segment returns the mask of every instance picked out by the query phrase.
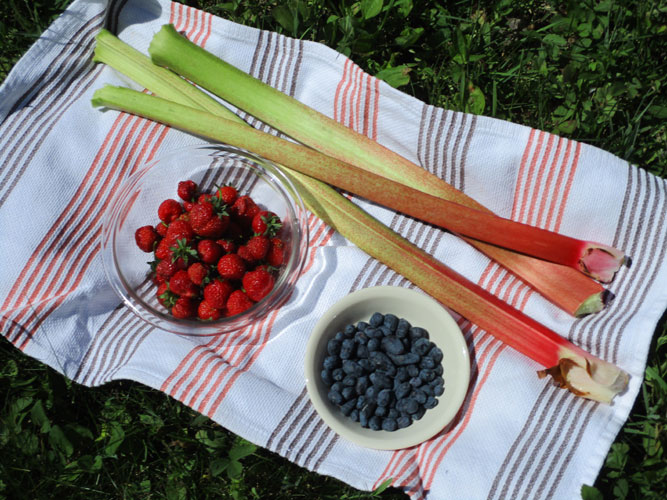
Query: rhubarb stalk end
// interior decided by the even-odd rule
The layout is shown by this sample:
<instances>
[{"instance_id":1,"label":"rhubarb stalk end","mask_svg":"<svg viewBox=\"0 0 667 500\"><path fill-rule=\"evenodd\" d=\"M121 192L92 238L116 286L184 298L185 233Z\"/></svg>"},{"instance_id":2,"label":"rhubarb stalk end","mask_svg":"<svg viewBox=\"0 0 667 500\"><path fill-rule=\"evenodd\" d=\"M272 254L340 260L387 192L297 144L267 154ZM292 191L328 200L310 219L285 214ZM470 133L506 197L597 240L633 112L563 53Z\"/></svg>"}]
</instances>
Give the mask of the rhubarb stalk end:
<instances>
[{"instance_id":1,"label":"rhubarb stalk end","mask_svg":"<svg viewBox=\"0 0 667 500\"><path fill-rule=\"evenodd\" d=\"M596 244L590 244L584 250L579 260L579 267L582 272L599 281L604 283L608 283L612 281L617 271L629 260L623 252L612 247Z\"/></svg>"}]
</instances>

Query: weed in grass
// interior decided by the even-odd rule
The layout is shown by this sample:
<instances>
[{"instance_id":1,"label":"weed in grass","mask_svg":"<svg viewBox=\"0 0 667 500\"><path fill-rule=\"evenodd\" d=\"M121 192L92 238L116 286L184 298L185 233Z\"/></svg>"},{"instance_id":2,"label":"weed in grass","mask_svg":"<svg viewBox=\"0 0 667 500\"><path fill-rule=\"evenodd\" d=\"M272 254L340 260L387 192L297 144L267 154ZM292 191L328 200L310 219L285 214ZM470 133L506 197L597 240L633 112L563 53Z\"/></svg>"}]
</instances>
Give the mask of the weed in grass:
<instances>
[{"instance_id":1,"label":"weed in grass","mask_svg":"<svg viewBox=\"0 0 667 500\"><path fill-rule=\"evenodd\" d=\"M666 23L666 2L515 0L464 2L444 2L408 0L285 0L181 1L236 22L323 43L351 57L364 70L429 104L514 121L593 144L667 178ZM135 383L118 382L91 389L79 386L17 351L5 340L0 341L0 394L4 395L0 410L0 497L45 499L192 498L360 499L365 498L402 499L406 496L391 487L373 494L358 491L334 479L311 473L276 455L244 441L167 396ZM617 437L595 484L582 488L583 499L667 499L667 318L662 318L650 348L645 380L629 419ZM11 67L70 0L11 1L0 4L0 81L5 78Z\"/></svg>"}]
</instances>

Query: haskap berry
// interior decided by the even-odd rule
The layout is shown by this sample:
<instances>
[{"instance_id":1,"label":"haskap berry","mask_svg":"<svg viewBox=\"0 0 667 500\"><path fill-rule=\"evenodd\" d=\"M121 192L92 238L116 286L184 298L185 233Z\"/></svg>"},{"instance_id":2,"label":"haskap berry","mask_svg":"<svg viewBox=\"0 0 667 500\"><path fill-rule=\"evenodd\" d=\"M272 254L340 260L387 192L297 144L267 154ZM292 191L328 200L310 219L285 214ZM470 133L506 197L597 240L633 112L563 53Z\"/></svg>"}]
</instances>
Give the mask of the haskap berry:
<instances>
[{"instance_id":1,"label":"haskap berry","mask_svg":"<svg viewBox=\"0 0 667 500\"><path fill-rule=\"evenodd\" d=\"M158 222L138 228L135 232L135 243L143 252L154 252L155 259L151 264L152 281L156 284L156 300L176 318L210 321L241 314L268 295L275 285L276 279L285 258L285 244L280 235L282 223L275 213L259 205L248 194L242 194L233 186L218 187L211 192L201 192L195 181L183 180L177 183L176 195L178 199L165 199L158 207ZM422 379L427 380L431 375L425 373ZM438 394L436 390L429 393L429 397ZM428 370L427 363L421 370Z\"/></svg>"}]
</instances>

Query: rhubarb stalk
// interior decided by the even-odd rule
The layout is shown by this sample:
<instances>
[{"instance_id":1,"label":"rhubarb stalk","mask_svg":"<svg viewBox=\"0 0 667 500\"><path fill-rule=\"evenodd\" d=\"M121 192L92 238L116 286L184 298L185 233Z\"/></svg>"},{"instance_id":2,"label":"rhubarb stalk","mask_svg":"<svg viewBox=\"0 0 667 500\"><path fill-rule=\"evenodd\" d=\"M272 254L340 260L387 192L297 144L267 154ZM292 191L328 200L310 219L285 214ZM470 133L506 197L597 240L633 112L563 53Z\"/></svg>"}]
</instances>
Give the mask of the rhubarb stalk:
<instances>
[{"instance_id":1,"label":"rhubarb stalk","mask_svg":"<svg viewBox=\"0 0 667 500\"><path fill-rule=\"evenodd\" d=\"M591 265L602 261L608 268L612 260L620 267L625 255L620 251L608 246L576 239L493 215L489 212L474 209L436 197L368 171L353 166L309 148L187 106L126 88L106 86L94 93L93 104L126 111L208 138L246 149L277 163L400 212L466 236L574 268L593 277L598 277L606 267Z\"/></svg>"},{"instance_id":2,"label":"rhubarb stalk","mask_svg":"<svg viewBox=\"0 0 667 500\"><path fill-rule=\"evenodd\" d=\"M285 169L294 182L308 207L322 219L363 250L403 275L432 296L496 336L502 341L530 357L548 369L538 373L552 375L558 384L583 397L608 403L627 386L628 375L617 367L592 356L464 278L375 219L327 185L297 172ZM108 62L104 56L96 59L112 64L139 83L150 81L146 77L154 70L149 63L125 67L121 58ZM180 102L185 102L184 94L189 93L191 85L180 78L162 87L162 94ZM215 101L206 108L221 116L227 116L237 121L241 120ZM105 43L123 43L117 40L106 39ZM122 55L122 51L114 54Z\"/></svg>"},{"instance_id":3,"label":"rhubarb stalk","mask_svg":"<svg viewBox=\"0 0 667 500\"><path fill-rule=\"evenodd\" d=\"M325 153L361 168L365 168L439 197L485 211L482 205L417 165L370 139L325 116L230 65L187 40L170 25L165 25L154 37L149 50L156 63L169 67L232 104L302 142ZM477 241L466 240L487 255L512 271L561 308L577 316L601 310L613 295L596 283L577 272ZM608 279L612 273L606 270L600 278Z\"/></svg>"}]
</instances>

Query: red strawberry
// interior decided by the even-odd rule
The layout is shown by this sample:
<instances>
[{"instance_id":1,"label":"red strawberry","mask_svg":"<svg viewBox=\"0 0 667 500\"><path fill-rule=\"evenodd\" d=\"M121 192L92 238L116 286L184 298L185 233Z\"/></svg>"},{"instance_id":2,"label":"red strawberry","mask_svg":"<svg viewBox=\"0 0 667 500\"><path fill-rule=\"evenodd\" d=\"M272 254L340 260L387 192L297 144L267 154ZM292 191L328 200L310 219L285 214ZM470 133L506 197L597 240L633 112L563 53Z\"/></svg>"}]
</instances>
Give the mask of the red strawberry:
<instances>
[{"instance_id":1,"label":"red strawberry","mask_svg":"<svg viewBox=\"0 0 667 500\"><path fill-rule=\"evenodd\" d=\"M177 318L184 319L194 317L196 313L198 305L196 301L191 298L187 297L179 297L175 302L171 310L172 315Z\"/></svg>"},{"instance_id":2,"label":"red strawberry","mask_svg":"<svg viewBox=\"0 0 667 500\"><path fill-rule=\"evenodd\" d=\"M274 267L279 267L283 264L284 258L284 249L285 245L283 241L279 238L276 237L271 240L271 245L268 253L266 257L268 264Z\"/></svg>"},{"instance_id":3,"label":"red strawberry","mask_svg":"<svg viewBox=\"0 0 667 500\"><path fill-rule=\"evenodd\" d=\"M158 209L158 215L161 220L168 224L177 218L182 213L183 209L179 202L172 199L168 199L163 201L160 205Z\"/></svg>"},{"instance_id":4,"label":"red strawberry","mask_svg":"<svg viewBox=\"0 0 667 500\"><path fill-rule=\"evenodd\" d=\"M162 260L166 260L171 258L172 252L170 242L166 239L162 239L158 244L155 250L155 255L157 259Z\"/></svg>"},{"instance_id":5,"label":"red strawberry","mask_svg":"<svg viewBox=\"0 0 667 500\"><path fill-rule=\"evenodd\" d=\"M173 306L176 301L178 297L174 293L169 290L169 286L167 282L163 282L158 286L156 294L159 302L165 307L169 309Z\"/></svg>"},{"instance_id":6,"label":"red strawberry","mask_svg":"<svg viewBox=\"0 0 667 500\"><path fill-rule=\"evenodd\" d=\"M191 297L197 297L199 289L191 280L186 270L178 270L173 275L169 281L169 287L171 291L180 296Z\"/></svg>"},{"instance_id":7,"label":"red strawberry","mask_svg":"<svg viewBox=\"0 0 667 500\"><path fill-rule=\"evenodd\" d=\"M237 254L228 254L221 257L218 262L217 267L220 276L227 279L241 279L245 272L246 266L242 258Z\"/></svg>"},{"instance_id":8,"label":"red strawberry","mask_svg":"<svg viewBox=\"0 0 667 500\"><path fill-rule=\"evenodd\" d=\"M231 206L236 200L238 196L237 190L233 186L228 185L218 188L216 196L222 200L226 204Z\"/></svg>"},{"instance_id":9,"label":"red strawberry","mask_svg":"<svg viewBox=\"0 0 667 500\"><path fill-rule=\"evenodd\" d=\"M207 194L201 193L197 199L197 203L208 202L211 200L212 196L211 194Z\"/></svg>"},{"instance_id":10,"label":"red strawberry","mask_svg":"<svg viewBox=\"0 0 667 500\"><path fill-rule=\"evenodd\" d=\"M164 278L168 278L172 276L177 270L176 265L172 262L170 258L166 258L168 259L160 260L156 267L155 271L157 276L160 276Z\"/></svg>"},{"instance_id":11,"label":"red strawberry","mask_svg":"<svg viewBox=\"0 0 667 500\"><path fill-rule=\"evenodd\" d=\"M188 267L187 271L191 281L197 285L202 285L205 281L208 276L209 269L206 265L199 262L196 262Z\"/></svg>"},{"instance_id":12,"label":"red strawberry","mask_svg":"<svg viewBox=\"0 0 667 500\"><path fill-rule=\"evenodd\" d=\"M166 236L168 226L167 224L163 222L159 222L155 227L156 232L162 237Z\"/></svg>"},{"instance_id":13,"label":"red strawberry","mask_svg":"<svg viewBox=\"0 0 667 500\"><path fill-rule=\"evenodd\" d=\"M224 214L218 215L213 204L209 201L199 202L193 206L190 212L190 222L193 229L196 234L204 237L213 238L220 238L224 233L229 223L229 216Z\"/></svg>"},{"instance_id":14,"label":"red strawberry","mask_svg":"<svg viewBox=\"0 0 667 500\"><path fill-rule=\"evenodd\" d=\"M183 206L186 212L190 212L195 203L188 201L184 201L183 204Z\"/></svg>"},{"instance_id":15,"label":"red strawberry","mask_svg":"<svg viewBox=\"0 0 667 500\"><path fill-rule=\"evenodd\" d=\"M148 225L138 228L135 232L135 240L137 245L142 251L147 252L152 252L159 238L158 234L155 230L153 226Z\"/></svg>"},{"instance_id":16,"label":"red strawberry","mask_svg":"<svg viewBox=\"0 0 667 500\"><path fill-rule=\"evenodd\" d=\"M222 315L221 310L213 307L206 301L208 300L203 300L199 305L197 314L200 320L207 320L214 321L219 319Z\"/></svg>"},{"instance_id":17,"label":"red strawberry","mask_svg":"<svg viewBox=\"0 0 667 500\"><path fill-rule=\"evenodd\" d=\"M176 240L174 245L170 246L171 254L171 260L175 262L182 261L182 264L179 265L179 269L183 269L187 268L187 265L198 258L198 254L196 250L189 245L185 238Z\"/></svg>"},{"instance_id":18,"label":"red strawberry","mask_svg":"<svg viewBox=\"0 0 667 500\"><path fill-rule=\"evenodd\" d=\"M237 245L232 241L228 239L220 239L215 242L222 248L222 249L224 253L234 253L237 249Z\"/></svg>"},{"instance_id":19,"label":"red strawberry","mask_svg":"<svg viewBox=\"0 0 667 500\"><path fill-rule=\"evenodd\" d=\"M264 269L260 268L248 272L243 276L242 283L246 293L249 298L256 302L263 298L273 289L275 282L274 277Z\"/></svg>"},{"instance_id":20,"label":"red strawberry","mask_svg":"<svg viewBox=\"0 0 667 500\"><path fill-rule=\"evenodd\" d=\"M239 196L230 209L233 216L234 215L242 226L248 226L251 224L253 217L259 213L260 209L255 203L250 196L246 195Z\"/></svg>"},{"instance_id":21,"label":"red strawberry","mask_svg":"<svg viewBox=\"0 0 667 500\"><path fill-rule=\"evenodd\" d=\"M181 219L177 219L169 224L165 238L173 245L177 240L184 239L186 240L186 243L190 243L193 239L195 234L190 223Z\"/></svg>"},{"instance_id":22,"label":"red strawberry","mask_svg":"<svg viewBox=\"0 0 667 500\"><path fill-rule=\"evenodd\" d=\"M282 224L278 216L272 212L264 210L255 215L252 220L251 226L254 233L258 235L264 235L270 237L274 237L282 226Z\"/></svg>"},{"instance_id":23,"label":"red strawberry","mask_svg":"<svg viewBox=\"0 0 667 500\"><path fill-rule=\"evenodd\" d=\"M246 245L247 249L248 249L255 260L257 261L261 260L265 258L269 250L270 244L270 240L265 236L259 235L251 238Z\"/></svg>"},{"instance_id":24,"label":"red strawberry","mask_svg":"<svg viewBox=\"0 0 667 500\"><path fill-rule=\"evenodd\" d=\"M253 301L241 290L235 290L229 297L226 305L227 311L227 316L231 316L242 313L248 309L253 305Z\"/></svg>"},{"instance_id":25,"label":"red strawberry","mask_svg":"<svg viewBox=\"0 0 667 500\"><path fill-rule=\"evenodd\" d=\"M204 239L205 240L200 240L197 246L197 250L199 257L204 263L211 264L216 264L219 259L223 254L223 250L217 243L212 240Z\"/></svg>"},{"instance_id":26,"label":"red strawberry","mask_svg":"<svg viewBox=\"0 0 667 500\"><path fill-rule=\"evenodd\" d=\"M227 281L215 280L204 287L204 299L213 307L217 309L224 309L227 301L230 295L234 290L234 287Z\"/></svg>"},{"instance_id":27,"label":"red strawberry","mask_svg":"<svg viewBox=\"0 0 667 500\"><path fill-rule=\"evenodd\" d=\"M184 181L180 181L178 184L177 193L180 198L185 201L189 201L193 200L196 193L197 187L196 183L191 180Z\"/></svg>"},{"instance_id":28,"label":"red strawberry","mask_svg":"<svg viewBox=\"0 0 667 500\"><path fill-rule=\"evenodd\" d=\"M253 255L251 251L247 246L248 245L241 245L238 249L237 254L245 261L249 263L251 263L255 261L254 255Z\"/></svg>"}]
</instances>

